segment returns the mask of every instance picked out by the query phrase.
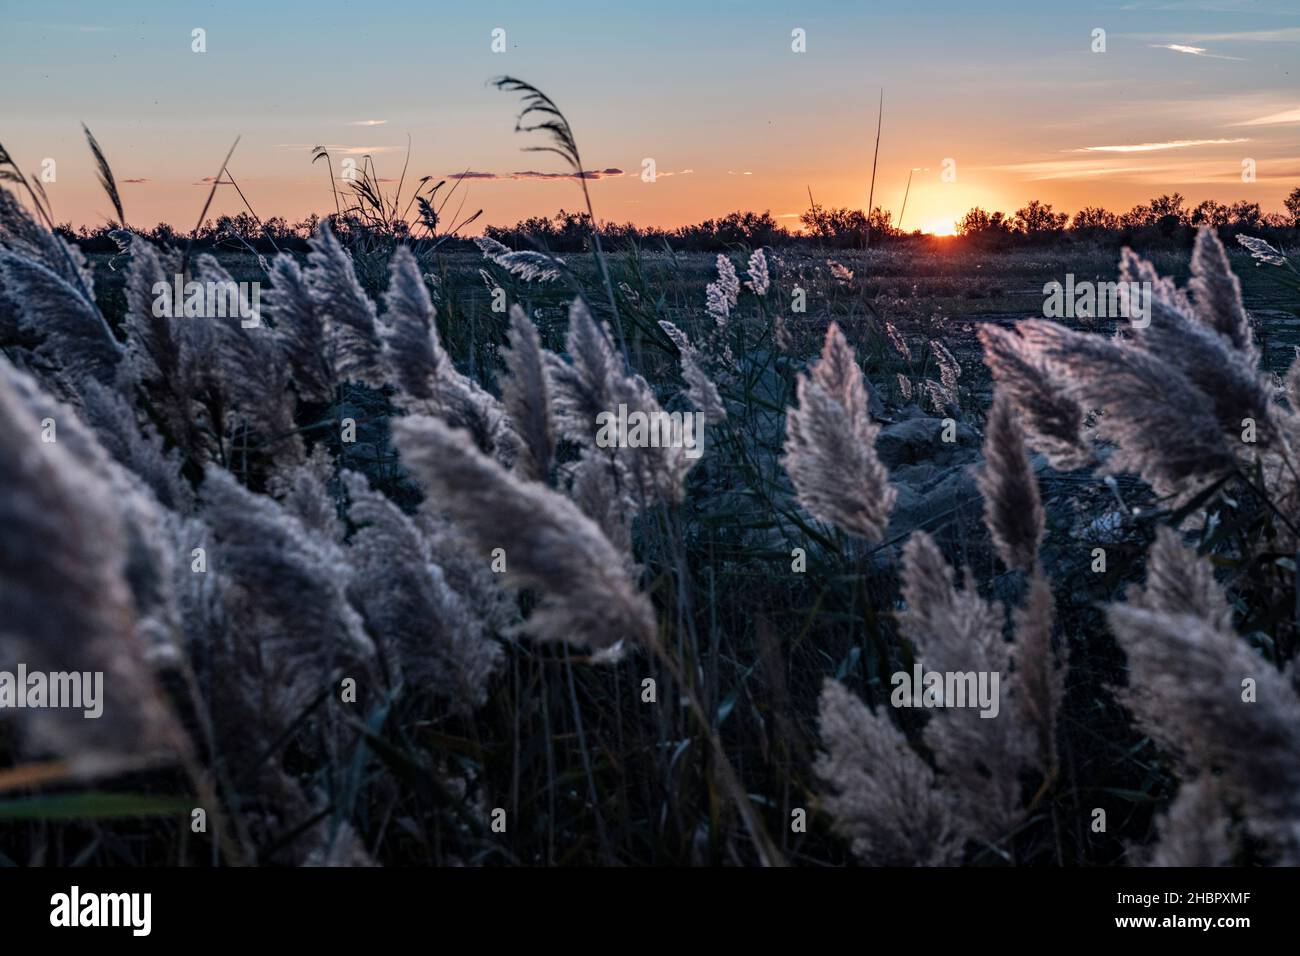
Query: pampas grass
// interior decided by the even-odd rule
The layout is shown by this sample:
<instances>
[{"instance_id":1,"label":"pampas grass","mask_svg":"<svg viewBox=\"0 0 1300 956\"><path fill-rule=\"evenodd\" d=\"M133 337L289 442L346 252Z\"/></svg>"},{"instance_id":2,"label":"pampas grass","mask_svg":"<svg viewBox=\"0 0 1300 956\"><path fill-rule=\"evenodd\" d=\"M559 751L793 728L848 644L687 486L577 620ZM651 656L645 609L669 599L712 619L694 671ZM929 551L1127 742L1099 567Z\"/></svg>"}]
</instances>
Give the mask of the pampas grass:
<instances>
[{"instance_id":1,"label":"pampas grass","mask_svg":"<svg viewBox=\"0 0 1300 956\"><path fill-rule=\"evenodd\" d=\"M553 421L551 390L547 367L547 353L542 347L537 328L517 305L510 309L510 349L505 352L504 359L509 375L503 387L503 403L520 438L519 472L544 483L549 475L555 451L556 438Z\"/></svg>"},{"instance_id":2,"label":"pampas grass","mask_svg":"<svg viewBox=\"0 0 1300 956\"><path fill-rule=\"evenodd\" d=\"M383 354L400 388L397 403L408 412L441 415L452 425L469 429L479 448L507 462L513 458L517 439L500 401L456 369L440 342L436 322L436 313L414 257L404 248L394 254L390 267L390 282L385 298L386 308L379 325L383 343Z\"/></svg>"},{"instance_id":3,"label":"pampas grass","mask_svg":"<svg viewBox=\"0 0 1300 956\"><path fill-rule=\"evenodd\" d=\"M102 768L118 758L162 749L176 753L184 749L184 739L158 690L146 658L146 647L136 630L137 607L127 579L130 548L111 489L64 444L42 440L42 418L33 413L28 396L40 395L35 383L0 358L0 480L6 492L0 496L0 607L5 611L0 631L0 656L7 662L24 662L31 671L103 672L102 718L87 721L78 709L42 709L21 711L29 748L72 760L80 773ZM71 436L74 414L64 406L53 418Z\"/></svg>"},{"instance_id":4,"label":"pampas grass","mask_svg":"<svg viewBox=\"0 0 1300 956\"><path fill-rule=\"evenodd\" d=\"M378 647L391 681L412 683L443 697L456 709L468 713L484 704L488 679L501 662L501 648L489 638L470 604L453 589L437 561L428 534L383 495L370 490L364 477L350 472L345 479L350 501L349 516L358 529L349 541L348 554L352 569L348 589Z\"/></svg>"},{"instance_id":5,"label":"pampas grass","mask_svg":"<svg viewBox=\"0 0 1300 956\"><path fill-rule=\"evenodd\" d=\"M798 408L788 410L784 463L801 505L818 518L826 521L846 532L875 542L882 538L896 495L873 447L879 430L868 414L866 386L854 354L834 322L828 330L821 357L797 382Z\"/></svg>"},{"instance_id":6,"label":"pampas grass","mask_svg":"<svg viewBox=\"0 0 1300 956\"><path fill-rule=\"evenodd\" d=\"M483 554L503 548L507 581L540 590L543 600L523 624L524 632L541 641L570 641L600 650L620 643L647 644L655 638L654 616L649 603L627 576L620 555L596 525L567 499L534 482L523 482L477 451L466 434L430 417L416 416L394 422L394 437L406 463L419 477L438 507L447 510Z\"/></svg>"},{"instance_id":7,"label":"pampas grass","mask_svg":"<svg viewBox=\"0 0 1300 956\"><path fill-rule=\"evenodd\" d=\"M825 751L816 762L816 773L828 786L821 799L840 833L850 841L855 856L865 863L880 866L945 866L960 862L963 841L949 796L939 787L934 773L887 716L872 713L839 683L827 680L820 696L820 733Z\"/></svg>"},{"instance_id":8,"label":"pampas grass","mask_svg":"<svg viewBox=\"0 0 1300 956\"><path fill-rule=\"evenodd\" d=\"M1027 570L1036 562L1038 549L1044 533L1045 516L1041 503L1036 482L1016 420L1013 401L1001 392L995 395L988 419L984 447L985 463L977 479L985 501L985 520L1000 558L1008 568Z\"/></svg>"},{"instance_id":9,"label":"pampas grass","mask_svg":"<svg viewBox=\"0 0 1300 956\"><path fill-rule=\"evenodd\" d=\"M321 316L325 340L338 379L360 381L369 384L382 384L384 380L380 341L376 329L376 312L373 304L360 286L353 270L351 257L342 249L327 222L323 222L311 240L306 277L311 303Z\"/></svg>"},{"instance_id":10,"label":"pampas grass","mask_svg":"<svg viewBox=\"0 0 1300 956\"><path fill-rule=\"evenodd\" d=\"M1084 414L1078 403L1056 384L1056 377L1042 354L1017 332L986 324L978 331L984 347L984 358L1000 390L1014 406L1018 420L1025 432L1025 439L1035 450L1045 455L1054 468L1069 472L1092 462L1092 453L1086 444L1082 433Z\"/></svg>"},{"instance_id":11,"label":"pampas grass","mask_svg":"<svg viewBox=\"0 0 1300 956\"><path fill-rule=\"evenodd\" d=\"M1160 720L1160 725L1146 724L1145 728L1167 740L1176 737L1185 766L1207 773L1218 770L1222 787L1244 806L1251 829L1275 844L1277 851L1293 864L1300 860L1300 701L1290 677L1251 651L1235 634L1221 630L1190 613L1168 614L1122 603L1108 609L1108 619L1129 660L1129 686L1149 698L1140 715ZM1253 681L1256 699L1245 700L1243 680Z\"/></svg>"}]
</instances>

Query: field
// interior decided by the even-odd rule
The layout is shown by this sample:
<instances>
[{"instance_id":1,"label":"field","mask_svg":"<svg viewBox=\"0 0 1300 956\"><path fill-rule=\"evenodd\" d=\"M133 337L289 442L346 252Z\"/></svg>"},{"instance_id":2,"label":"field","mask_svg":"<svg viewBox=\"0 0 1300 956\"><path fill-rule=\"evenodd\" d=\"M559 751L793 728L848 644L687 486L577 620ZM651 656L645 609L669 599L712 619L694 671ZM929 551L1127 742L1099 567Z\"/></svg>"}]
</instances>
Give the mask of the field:
<instances>
[{"instance_id":1,"label":"field","mask_svg":"<svg viewBox=\"0 0 1300 956\"><path fill-rule=\"evenodd\" d=\"M49 580L79 580L54 657L30 636L18 647L47 661L95 653L122 682L108 700L122 728L137 728L146 759L64 726L0 742L0 782L31 781L35 758L69 761L26 795L1 803L3 859L115 864L836 864L1101 865L1296 861L1294 794L1260 799L1260 783L1297 755L1296 725L1270 723L1297 709L1288 668L1295 646L1292 492L1273 457L1294 424L1278 378L1216 387L1229 333L1189 358L1164 339L1112 341L1115 318L1060 323L1111 350L1086 367L1043 344L1040 401L1056 380L1087 417L1089 448L1126 468L1064 467L1023 393L997 404L980 332L1042 317L1045 282L1114 280L1120 250L1099 245L990 252L937 240L867 252L766 249L759 272L748 248L724 257L739 274L726 314L707 308L720 257L652 250L608 252L608 285L590 254L569 255L556 281L526 281L505 254L349 252L323 231L295 267L233 252L191 262L195 276L263 283L264 324L248 329L228 317L150 321L145 291L176 268L180 250L149 251L138 237L120 255L92 257L93 301L114 341L87 345L89 317L53 247L18 246L14 217L8 242L62 277L60 285L11 265L3 440L11 446L11 533L40 526L41 507L122 535L126 564L99 573L85 538L45 531L51 549L3 568L32 621L47 610ZM1189 465L1163 432L1168 465L1145 436L1134 397L1159 374L1181 376L1193 404L1243 399L1217 416L1219 425L1253 409L1265 438L1227 463L1212 447ZM890 706L895 677L924 663L1003 676L1004 709L991 721ZM703 456L591 444L590 413L621 403L706 414ZM1240 278L1263 370L1286 375L1297 343L1294 292L1236 248L1225 259ZM1161 678L1204 658L1243 661L1268 699L1240 718L1218 683L1173 702ZM85 622L127 615L118 648L78 649ZM1190 249L1154 253L1155 272L1188 283ZM58 421L68 451L25 445L46 416ZM1152 413L1152 430L1185 420L1193 450L1201 408ZM1169 595L1159 574L1200 587ZM1239 673L1226 665L1217 674L1235 694Z\"/></svg>"}]
</instances>

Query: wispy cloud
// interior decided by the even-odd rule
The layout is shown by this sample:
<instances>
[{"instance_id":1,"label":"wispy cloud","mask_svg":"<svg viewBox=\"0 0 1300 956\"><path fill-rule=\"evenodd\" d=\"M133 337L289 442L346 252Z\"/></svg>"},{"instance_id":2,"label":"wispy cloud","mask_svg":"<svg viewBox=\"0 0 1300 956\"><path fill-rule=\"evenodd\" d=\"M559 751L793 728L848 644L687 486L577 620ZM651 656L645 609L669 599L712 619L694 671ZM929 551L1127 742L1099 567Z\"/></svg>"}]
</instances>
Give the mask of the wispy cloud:
<instances>
[{"instance_id":1,"label":"wispy cloud","mask_svg":"<svg viewBox=\"0 0 1300 956\"><path fill-rule=\"evenodd\" d=\"M1120 165L1117 160L1056 160L1004 165L993 168L1021 174L1030 181L1086 178L1090 177L1121 176L1141 172L1146 168L1128 165Z\"/></svg>"},{"instance_id":2,"label":"wispy cloud","mask_svg":"<svg viewBox=\"0 0 1300 956\"><path fill-rule=\"evenodd\" d=\"M322 146L329 152L344 155L353 155L376 154L395 151L406 148L395 146L347 146L334 144ZM293 149L314 150L319 144L274 144L272 148L283 149Z\"/></svg>"},{"instance_id":3,"label":"wispy cloud","mask_svg":"<svg viewBox=\"0 0 1300 956\"><path fill-rule=\"evenodd\" d=\"M385 119L368 119L364 120L352 121L346 124L347 126L370 127L385 125L389 122Z\"/></svg>"},{"instance_id":4,"label":"wispy cloud","mask_svg":"<svg viewBox=\"0 0 1300 956\"><path fill-rule=\"evenodd\" d=\"M150 182L150 179L146 178L129 178L121 180L122 183L127 184L142 184Z\"/></svg>"},{"instance_id":5,"label":"wispy cloud","mask_svg":"<svg viewBox=\"0 0 1300 956\"><path fill-rule=\"evenodd\" d=\"M561 180L576 179L583 179L596 180L624 175L624 171L617 168L608 168L600 170L584 170L580 174L531 171L522 171L511 174L511 178L516 179Z\"/></svg>"},{"instance_id":6,"label":"wispy cloud","mask_svg":"<svg viewBox=\"0 0 1300 956\"><path fill-rule=\"evenodd\" d=\"M1244 58L1211 53L1206 48L1176 43L1167 43L1165 44L1151 44L1152 48L1165 49L1182 54L1208 58L1239 61Z\"/></svg>"},{"instance_id":7,"label":"wispy cloud","mask_svg":"<svg viewBox=\"0 0 1300 956\"><path fill-rule=\"evenodd\" d=\"M1172 38L1183 43L1195 44L1207 42L1300 42L1300 27L1283 27L1274 29L1211 33L1173 33ZM1137 34L1144 39L1167 39L1170 35Z\"/></svg>"},{"instance_id":8,"label":"wispy cloud","mask_svg":"<svg viewBox=\"0 0 1300 956\"><path fill-rule=\"evenodd\" d=\"M1144 160L1142 165L1134 165L1132 159L1100 156L1086 159L1063 159L984 167L1016 174L1028 181L1037 181L1105 179L1165 187L1203 185L1217 185L1228 186L1240 183L1240 170L1232 163L1211 162L1188 155L1180 159L1170 155L1167 161ZM1260 167L1258 182L1291 183L1300 171L1300 157L1276 157Z\"/></svg>"},{"instance_id":9,"label":"wispy cloud","mask_svg":"<svg viewBox=\"0 0 1300 956\"><path fill-rule=\"evenodd\" d=\"M1227 125L1233 126L1254 126L1277 125L1293 123L1300 123L1300 107L1260 117Z\"/></svg>"},{"instance_id":10,"label":"wispy cloud","mask_svg":"<svg viewBox=\"0 0 1300 956\"><path fill-rule=\"evenodd\" d=\"M581 174L556 172L520 171L504 174L481 171L465 171L448 174L446 178L468 180L574 180L581 179L595 180L624 176L625 172L617 167L598 170L585 170Z\"/></svg>"},{"instance_id":11,"label":"wispy cloud","mask_svg":"<svg viewBox=\"0 0 1300 956\"><path fill-rule=\"evenodd\" d=\"M1088 146L1075 150L1075 152L1107 152L1122 153L1151 152L1209 145L1223 145L1250 142L1249 138L1232 138L1224 139L1179 140L1162 142L1154 142L1126 145L1108 145Z\"/></svg>"}]
</instances>

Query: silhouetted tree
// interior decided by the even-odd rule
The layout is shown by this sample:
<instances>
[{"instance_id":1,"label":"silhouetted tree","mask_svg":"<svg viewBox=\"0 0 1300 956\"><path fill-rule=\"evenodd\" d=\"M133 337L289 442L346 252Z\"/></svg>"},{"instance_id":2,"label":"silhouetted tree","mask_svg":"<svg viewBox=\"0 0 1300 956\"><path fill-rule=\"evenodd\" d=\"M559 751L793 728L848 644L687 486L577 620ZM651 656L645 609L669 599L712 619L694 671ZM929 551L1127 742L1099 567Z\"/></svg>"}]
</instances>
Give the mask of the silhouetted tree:
<instances>
[{"instance_id":1,"label":"silhouetted tree","mask_svg":"<svg viewBox=\"0 0 1300 956\"><path fill-rule=\"evenodd\" d=\"M1055 213L1051 204L1044 204L1037 200L1033 200L1016 212L1011 224L1014 229L1027 235L1039 235L1060 231L1064 229L1069 219L1068 213Z\"/></svg>"}]
</instances>

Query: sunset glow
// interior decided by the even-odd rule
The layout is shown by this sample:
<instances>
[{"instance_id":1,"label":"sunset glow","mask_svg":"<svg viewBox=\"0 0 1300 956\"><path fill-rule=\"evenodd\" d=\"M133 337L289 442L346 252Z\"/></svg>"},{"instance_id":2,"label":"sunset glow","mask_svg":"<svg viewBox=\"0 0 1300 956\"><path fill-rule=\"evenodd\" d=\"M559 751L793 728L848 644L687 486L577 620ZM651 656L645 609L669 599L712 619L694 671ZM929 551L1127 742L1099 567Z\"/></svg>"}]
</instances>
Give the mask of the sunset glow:
<instances>
[{"instance_id":1,"label":"sunset glow","mask_svg":"<svg viewBox=\"0 0 1300 956\"><path fill-rule=\"evenodd\" d=\"M230 168L258 216L296 219L333 209L326 168L311 163L312 146L330 144L335 163L369 154L394 189L410 146L408 177L465 175L466 208L484 208L480 227L575 207L575 184L547 154L521 152L512 103L485 83L502 72L529 78L561 104L577 133L597 215L613 221L672 227L739 210L769 211L794 230L811 193L826 208L867 206L879 98L885 94L874 203L897 215L908 191L903 227L943 234L973 204L1010 213L1034 198L1068 211L1097 204L1119 212L1164 192L1181 192L1190 202L1252 200L1271 212L1300 180L1300 111L1294 76L1300 26L1283 4L1253 3L1249 22L1200 4L1101 6L1045 15L1037 4L1015 0L987 5L939 1L921 17L912 3L765 2L703 9L684 0L662 0L653 18L580 1L562 19L531 3L503 1L484 14L468 6L378 0L367 19L345 6L274 5L236 0L214 7L125 0L112 11L56 0L9 18L0 40L0 77L8 103L1 142L28 171L55 158L59 177L46 185L59 220L102 225L108 210L79 130L84 119L106 150L133 222L189 224L203 204L204 186L237 135L242 137ZM428 30L373 33L368 23L425 21L431 13L439 54L430 56ZM233 188L222 187L209 214L236 213L245 207ZM207 32L207 52L192 53L189 33L200 24ZM507 30L506 51L491 52L491 30ZM807 32L806 52L791 51L794 26ZM1102 23L1106 50L1094 53L1091 32ZM318 83L301 81L324 63L332 64ZM641 175L648 158L658 171L652 182Z\"/></svg>"},{"instance_id":2,"label":"sunset glow","mask_svg":"<svg viewBox=\"0 0 1300 956\"><path fill-rule=\"evenodd\" d=\"M924 224L921 228L923 232L936 236L950 236L956 234L955 223L960 219L960 215L947 219L938 219L932 220Z\"/></svg>"}]
</instances>

